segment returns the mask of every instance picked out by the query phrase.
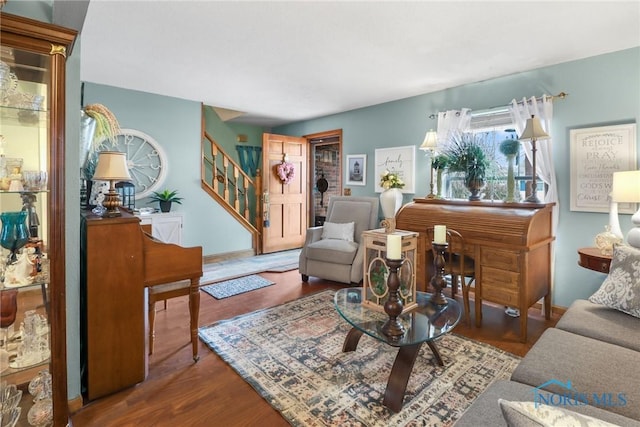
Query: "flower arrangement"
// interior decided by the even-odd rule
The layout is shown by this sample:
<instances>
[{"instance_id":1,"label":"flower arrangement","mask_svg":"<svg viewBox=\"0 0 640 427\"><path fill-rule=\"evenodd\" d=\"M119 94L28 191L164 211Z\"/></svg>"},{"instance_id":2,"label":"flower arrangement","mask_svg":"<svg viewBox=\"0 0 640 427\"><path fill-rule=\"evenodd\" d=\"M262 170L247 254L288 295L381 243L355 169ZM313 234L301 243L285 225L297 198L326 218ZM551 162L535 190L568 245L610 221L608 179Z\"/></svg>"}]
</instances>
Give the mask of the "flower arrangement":
<instances>
[{"instance_id":1,"label":"flower arrangement","mask_svg":"<svg viewBox=\"0 0 640 427\"><path fill-rule=\"evenodd\" d=\"M286 161L282 161L281 163L277 165L277 173L279 177L283 184L288 184L294 179L295 175L295 168L294 164Z\"/></svg>"},{"instance_id":2,"label":"flower arrangement","mask_svg":"<svg viewBox=\"0 0 640 427\"><path fill-rule=\"evenodd\" d=\"M448 142L443 152L448 158L448 170L451 172L461 172L465 174L465 182L480 180L484 180L489 161L485 152L483 136L479 134L467 133L460 132L453 135Z\"/></svg>"},{"instance_id":3,"label":"flower arrangement","mask_svg":"<svg viewBox=\"0 0 640 427\"><path fill-rule=\"evenodd\" d=\"M393 188L397 188L402 189L406 184L400 179L398 174L385 170L381 176L380 182L380 186L385 190Z\"/></svg>"},{"instance_id":4,"label":"flower arrangement","mask_svg":"<svg viewBox=\"0 0 640 427\"><path fill-rule=\"evenodd\" d=\"M96 120L96 128L93 140L95 143L99 144L106 140L106 141L115 142L115 139L120 130L120 127L117 119L113 113L108 108L101 104L91 104L84 107L84 110L86 114ZM95 149L96 147L91 147Z\"/></svg>"},{"instance_id":5,"label":"flower arrangement","mask_svg":"<svg viewBox=\"0 0 640 427\"><path fill-rule=\"evenodd\" d=\"M433 165L433 169L438 170L443 170L447 168L449 160L447 156L443 154L441 154L436 156L433 160L432 165Z\"/></svg>"}]
</instances>

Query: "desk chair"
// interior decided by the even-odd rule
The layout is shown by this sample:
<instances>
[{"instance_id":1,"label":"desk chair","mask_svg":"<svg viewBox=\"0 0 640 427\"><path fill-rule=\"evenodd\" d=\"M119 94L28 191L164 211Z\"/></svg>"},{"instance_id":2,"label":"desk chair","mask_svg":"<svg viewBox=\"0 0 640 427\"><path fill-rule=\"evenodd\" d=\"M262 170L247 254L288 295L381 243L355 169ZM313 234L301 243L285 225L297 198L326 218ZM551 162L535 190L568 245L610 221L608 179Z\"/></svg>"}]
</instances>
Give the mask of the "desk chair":
<instances>
[{"instance_id":1,"label":"desk chair","mask_svg":"<svg viewBox=\"0 0 640 427\"><path fill-rule=\"evenodd\" d=\"M446 233L446 238L448 245L444 255L445 259L445 276L450 276L451 280L451 292L452 298L454 297L459 283L462 288L465 317L468 325L470 322L469 288L475 281L475 263L473 258L465 254L465 244L464 239L460 233L453 229L447 228ZM434 228L430 226L427 230L427 237L429 245L434 241ZM431 247L433 260L436 254L434 248ZM429 270L433 272L433 266L428 266ZM469 277L469 281L465 280Z\"/></svg>"}]
</instances>

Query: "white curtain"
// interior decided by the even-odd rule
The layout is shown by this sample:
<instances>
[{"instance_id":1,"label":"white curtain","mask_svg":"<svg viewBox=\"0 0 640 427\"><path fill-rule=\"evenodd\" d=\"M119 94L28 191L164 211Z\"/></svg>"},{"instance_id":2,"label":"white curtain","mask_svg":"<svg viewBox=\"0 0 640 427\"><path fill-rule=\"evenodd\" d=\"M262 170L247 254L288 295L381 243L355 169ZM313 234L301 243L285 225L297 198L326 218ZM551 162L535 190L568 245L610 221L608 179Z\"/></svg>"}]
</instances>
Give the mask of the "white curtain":
<instances>
[{"instance_id":1,"label":"white curtain","mask_svg":"<svg viewBox=\"0 0 640 427\"><path fill-rule=\"evenodd\" d=\"M460 110L450 110L438 113L437 131L438 147L445 145L450 135L454 132L469 130L471 119L471 109L467 108L464 108Z\"/></svg>"},{"instance_id":2,"label":"white curtain","mask_svg":"<svg viewBox=\"0 0 640 427\"><path fill-rule=\"evenodd\" d=\"M521 135L525 128L527 119L534 115L539 118L542 126L546 133L551 136L553 110L552 97L543 94L541 101L538 101L535 96L529 99L523 98L521 102L512 99L509 109L518 134ZM559 218L559 203L555 170L553 161L552 150L552 139L536 141L537 154L536 155L536 167L538 176L549 186L544 198L544 203L555 203L552 209L552 235L555 236ZM555 268L555 241L551 243L551 287L552 293L554 288ZM527 157L531 162L532 156L532 145L530 141L523 141L523 148ZM544 313L544 300L541 299L542 305L541 313Z\"/></svg>"},{"instance_id":3,"label":"white curtain","mask_svg":"<svg viewBox=\"0 0 640 427\"><path fill-rule=\"evenodd\" d=\"M543 128L547 134L551 136L553 110L552 97L544 95L539 101L536 97L525 98L521 101L512 100L509 109L518 134L521 135L525 128L527 119L534 115L539 118ZM554 236L558 223L559 205L556 175L553 161L552 150L553 139L536 140L537 155L536 153L536 163L537 175L547 184L548 188L544 198L544 203L555 203L553 208L552 229ZM530 162L532 159L532 145L530 141L523 141L523 147L525 154Z\"/></svg>"}]
</instances>

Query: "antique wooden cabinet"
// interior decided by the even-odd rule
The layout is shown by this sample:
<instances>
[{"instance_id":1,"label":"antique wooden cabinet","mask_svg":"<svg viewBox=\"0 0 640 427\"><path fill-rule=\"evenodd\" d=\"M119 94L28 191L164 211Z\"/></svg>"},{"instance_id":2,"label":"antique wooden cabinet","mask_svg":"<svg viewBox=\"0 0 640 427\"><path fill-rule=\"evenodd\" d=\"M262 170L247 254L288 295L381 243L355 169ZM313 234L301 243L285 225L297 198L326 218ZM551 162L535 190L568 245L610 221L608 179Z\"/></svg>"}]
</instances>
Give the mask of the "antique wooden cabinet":
<instances>
[{"instance_id":1,"label":"antique wooden cabinet","mask_svg":"<svg viewBox=\"0 0 640 427\"><path fill-rule=\"evenodd\" d=\"M551 244L554 239L552 232L552 204L512 203L456 200L422 199L416 198L413 202L403 206L396 216L397 228L418 232L417 281L419 290L425 290L430 279L428 275L429 270L431 242L426 240L426 229L440 223L461 233L465 241L466 253L475 258L475 309L476 325L480 326L483 300L520 309L520 341L527 342L527 310L536 302L544 297L546 318L550 317L551 289Z\"/></svg>"},{"instance_id":2,"label":"antique wooden cabinet","mask_svg":"<svg viewBox=\"0 0 640 427\"><path fill-rule=\"evenodd\" d=\"M2 244L0 293L2 297L2 312L0 380L24 390L19 405L21 412L17 425L29 425L26 418L34 403L26 385L45 369L51 373L52 423L56 426L68 425L66 342L64 173L65 119L65 62L76 35L75 31L0 12L0 119L0 212L2 216L2 231L0 238Z\"/></svg>"}]
</instances>

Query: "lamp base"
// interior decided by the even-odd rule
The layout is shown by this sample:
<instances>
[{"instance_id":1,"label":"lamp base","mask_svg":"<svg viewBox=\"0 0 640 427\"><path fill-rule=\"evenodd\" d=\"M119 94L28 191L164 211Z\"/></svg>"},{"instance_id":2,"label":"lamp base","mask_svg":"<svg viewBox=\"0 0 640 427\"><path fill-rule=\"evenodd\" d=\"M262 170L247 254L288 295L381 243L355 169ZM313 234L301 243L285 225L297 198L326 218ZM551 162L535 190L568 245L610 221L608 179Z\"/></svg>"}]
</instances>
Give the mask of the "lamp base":
<instances>
[{"instance_id":1,"label":"lamp base","mask_svg":"<svg viewBox=\"0 0 640 427\"><path fill-rule=\"evenodd\" d=\"M103 216L104 217L113 217L122 216L118 206L122 206L122 202L119 194L113 187L109 191L105 196L105 201L104 199L103 206L107 209Z\"/></svg>"},{"instance_id":2,"label":"lamp base","mask_svg":"<svg viewBox=\"0 0 640 427\"><path fill-rule=\"evenodd\" d=\"M540 204L542 203L538 197L534 194L531 195L525 199L525 202L530 203Z\"/></svg>"}]
</instances>

